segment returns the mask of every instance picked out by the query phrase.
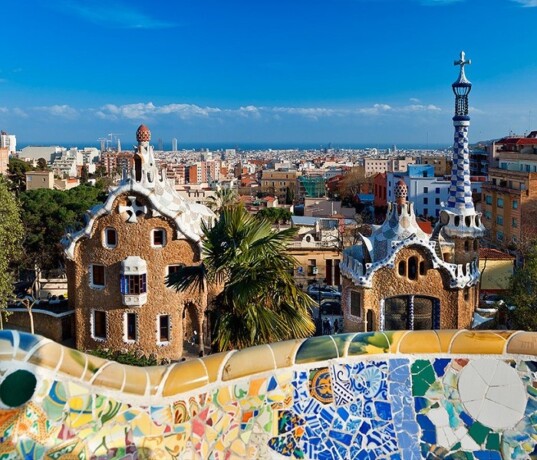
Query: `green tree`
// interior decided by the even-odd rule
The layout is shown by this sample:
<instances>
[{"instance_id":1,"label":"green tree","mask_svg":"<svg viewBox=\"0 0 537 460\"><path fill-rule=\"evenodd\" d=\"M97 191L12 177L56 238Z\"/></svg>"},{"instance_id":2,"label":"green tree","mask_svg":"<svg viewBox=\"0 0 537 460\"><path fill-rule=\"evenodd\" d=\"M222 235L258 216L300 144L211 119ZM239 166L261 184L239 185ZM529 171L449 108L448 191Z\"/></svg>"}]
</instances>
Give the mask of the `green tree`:
<instances>
[{"instance_id":1,"label":"green tree","mask_svg":"<svg viewBox=\"0 0 537 460\"><path fill-rule=\"evenodd\" d=\"M48 170L48 165L47 160L43 158L39 158L37 161L37 170L42 171Z\"/></svg>"},{"instance_id":2,"label":"green tree","mask_svg":"<svg viewBox=\"0 0 537 460\"><path fill-rule=\"evenodd\" d=\"M276 224L280 223L284 224L290 221L292 216L291 212L287 209L283 208L277 208L271 207L273 208L265 208L260 210L256 215L258 218L265 219L272 223L272 224Z\"/></svg>"},{"instance_id":3,"label":"green tree","mask_svg":"<svg viewBox=\"0 0 537 460\"><path fill-rule=\"evenodd\" d=\"M13 264L21 254L23 236L24 228L21 221L20 210L15 198L4 180L0 177L0 327L2 327L4 309L6 308L8 300L13 297L13 284L14 280L13 269Z\"/></svg>"},{"instance_id":4,"label":"green tree","mask_svg":"<svg viewBox=\"0 0 537 460\"><path fill-rule=\"evenodd\" d=\"M215 192L215 194L209 197L207 201L207 206L215 212L219 212L224 209L234 206L238 204L238 198L237 194L234 190L230 189L220 189Z\"/></svg>"},{"instance_id":5,"label":"green tree","mask_svg":"<svg viewBox=\"0 0 537 460\"><path fill-rule=\"evenodd\" d=\"M224 208L212 227L203 226L202 261L200 265L183 267L167 279L168 285L180 290L198 289L206 293L208 284L222 289L214 300L215 322L213 329L213 345L220 351L312 335L315 329L309 311L312 301L308 295L296 287L292 274L297 261L287 253L286 245L295 234L296 229L288 229L278 232L272 231L270 222L253 217L241 206Z\"/></svg>"},{"instance_id":6,"label":"green tree","mask_svg":"<svg viewBox=\"0 0 537 460\"><path fill-rule=\"evenodd\" d=\"M26 190L26 172L31 171L34 169L30 164L24 161L14 158L10 158L8 168L8 177L11 182L11 189L16 191L17 193Z\"/></svg>"},{"instance_id":7,"label":"green tree","mask_svg":"<svg viewBox=\"0 0 537 460\"><path fill-rule=\"evenodd\" d=\"M63 249L61 245L61 239L66 231L76 231L84 226L84 215L86 211L96 204L104 201L105 193L101 188L89 186L81 186L65 191L42 189L32 190L19 194L22 208L22 217L26 230L26 238L23 244L25 253L22 265L26 268L32 268L36 265L43 269L56 268L62 264L63 258Z\"/></svg>"},{"instance_id":8,"label":"green tree","mask_svg":"<svg viewBox=\"0 0 537 460\"><path fill-rule=\"evenodd\" d=\"M537 246L534 246L525 256L524 266L516 271L511 280L509 292L508 304L516 306L510 313L510 319L514 328L530 331L537 331Z\"/></svg>"},{"instance_id":9,"label":"green tree","mask_svg":"<svg viewBox=\"0 0 537 460\"><path fill-rule=\"evenodd\" d=\"M83 185L88 183L89 174L87 165L83 165L81 168L81 170L80 183Z\"/></svg>"}]
</instances>

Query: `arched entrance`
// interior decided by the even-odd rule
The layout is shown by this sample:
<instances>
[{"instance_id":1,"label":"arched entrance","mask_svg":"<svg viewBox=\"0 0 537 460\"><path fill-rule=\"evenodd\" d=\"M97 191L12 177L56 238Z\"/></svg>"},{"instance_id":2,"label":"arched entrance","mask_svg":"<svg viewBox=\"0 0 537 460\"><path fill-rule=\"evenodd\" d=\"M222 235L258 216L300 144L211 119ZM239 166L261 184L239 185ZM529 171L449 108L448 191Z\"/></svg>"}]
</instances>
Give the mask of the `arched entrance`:
<instances>
[{"instance_id":1,"label":"arched entrance","mask_svg":"<svg viewBox=\"0 0 537 460\"><path fill-rule=\"evenodd\" d=\"M440 325L440 303L437 298L422 296L407 295L405 296L398 296L384 299L383 312L383 330L424 330L439 329Z\"/></svg>"},{"instance_id":2,"label":"arched entrance","mask_svg":"<svg viewBox=\"0 0 537 460\"><path fill-rule=\"evenodd\" d=\"M198 312L194 303L188 302L184 305L182 318L183 342L183 353L186 354L197 355L199 351L202 338L202 332L199 327L200 322L198 316Z\"/></svg>"}]
</instances>

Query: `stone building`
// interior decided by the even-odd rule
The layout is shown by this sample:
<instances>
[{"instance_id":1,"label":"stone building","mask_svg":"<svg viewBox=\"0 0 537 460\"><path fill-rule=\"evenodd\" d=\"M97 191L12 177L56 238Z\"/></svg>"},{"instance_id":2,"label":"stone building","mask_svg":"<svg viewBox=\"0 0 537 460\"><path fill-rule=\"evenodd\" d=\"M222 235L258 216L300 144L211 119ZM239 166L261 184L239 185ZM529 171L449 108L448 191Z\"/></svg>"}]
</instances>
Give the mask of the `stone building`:
<instances>
[{"instance_id":1,"label":"stone building","mask_svg":"<svg viewBox=\"0 0 537 460\"><path fill-rule=\"evenodd\" d=\"M389 202L387 215L383 224L375 228L370 238L361 235L361 243L345 250L341 270L343 277L343 293L342 297L345 331L358 331L375 330L469 328L478 299L479 267L478 263L479 241L484 232L480 214L476 213L472 199L469 165L468 132L469 121L468 110L468 94L472 88L464 73L464 65L469 63L461 52L459 79L452 85L456 100L456 110L454 118L455 136L452 173L447 203L440 211L439 221L431 235L424 233L416 222L415 204L407 201L408 191L407 184L400 178L394 189L395 201Z\"/></svg>"},{"instance_id":2,"label":"stone building","mask_svg":"<svg viewBox=\"0 0 537 460\"><path fill-rule=\"evenodd\" d=\"M67 263L68 299L76 315L76 348L84 350L102 347L114 350L138 350L158 358L177 359L183 355L184 342L191 342L194 335L198 336L196 342L201 352L206 334L204 318L208 299L196 291L179 293L165 285L166 276L182 265L193 265L200 261L200 238L202 221L212 219L213 213L205 206L186 202L172 189L163 172L157 169L150 141L150 130L142 124L136 132L138 145L133 157L134 166L130 172L125 171L121 184L110 193L105 203L89 210L87 226L77 233L65 236L64 244Z\"/></svg>"}]
</instances>

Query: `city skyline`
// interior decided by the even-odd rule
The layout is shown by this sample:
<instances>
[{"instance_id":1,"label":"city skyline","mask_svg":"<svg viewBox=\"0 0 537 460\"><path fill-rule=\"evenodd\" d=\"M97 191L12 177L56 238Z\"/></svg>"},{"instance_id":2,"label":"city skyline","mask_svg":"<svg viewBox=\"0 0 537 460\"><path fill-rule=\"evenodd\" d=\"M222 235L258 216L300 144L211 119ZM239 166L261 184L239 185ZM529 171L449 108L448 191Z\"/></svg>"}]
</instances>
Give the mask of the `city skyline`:
<instances>
[{"instance_id":1,"label":"city skyline","mask_svg":"<svg viewBox=\"0 0 537 460\"><path fill-rule=\"evenodd\" d=\"M155 136L169 143L174 136L181 143L368 144L392 144L447 145L451 143L452 93L447 89L454 79L453 62L463 48L474 63L466 71L474 86L470 111L472 117L471 142L525 132L537 127L532 109L536 102L537 65L529 60L537 40L523 24L537 14L537 0L357 0L276 2L252 5L241 0L222 4L210 0L193 3L162 1L156 9L141 1L76 2L30 0L23 5L12 3L4 6L5 34L11 37L0 70L0 128L17 135L20 145L53 142L92 142L112 131L129 147L131 129L141 122L152 124ZM521 24L515 33L503 33L515 24Z\"/></svg>"}]
</instances>

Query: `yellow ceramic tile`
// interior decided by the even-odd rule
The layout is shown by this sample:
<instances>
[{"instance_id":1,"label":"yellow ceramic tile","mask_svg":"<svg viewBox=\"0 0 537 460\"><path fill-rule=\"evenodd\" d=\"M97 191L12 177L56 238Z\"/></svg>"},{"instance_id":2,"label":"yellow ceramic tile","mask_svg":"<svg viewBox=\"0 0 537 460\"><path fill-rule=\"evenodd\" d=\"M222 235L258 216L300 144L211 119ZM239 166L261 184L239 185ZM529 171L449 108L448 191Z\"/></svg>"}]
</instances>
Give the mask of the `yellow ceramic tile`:
<instances>
[{"instance_id":1,"label":"yellow ceramic tile","mask_svg":"<svg viewBox=\"0 0 537 460\"><path fill-rule=\"evenodd\" d=\"M87 358L85 354L76 350L65 347L64 352L63 359L59 371L71 377L79 379L83 376Z\"/></svg>"},{"instance_id":2,"label":"yellow ceramic tile","mask_svg":"<svg viewBox=\"0 0 537 460\"><path fill-rule=\"evenodd\" d=\"M258 373L275 369L275 364L272 352L268 345L262 345L239 351L231 355L224 367L223 377L222 380L226 381Z\"/></svg>"},{"instance_id":3,"label":"yellow ceramic tile","mask_svg":"<svg viewBox=\"0 0 537 460\"><path fill-rule=\"evenodd\" d=\"M158 392L161 383L168 369L168 366L154 366L146 368L147 373L149 377L150 395L156 395Z\"/></svg>"},{"instance_id":4,"label":"yellow ceramic tile","mask_svg":"<svg viewBox=\"0 0 537 460\"><path fill-rule=\"evenodd\" d=\"M28 360L28 362L44 368L55 369L60 361L62 353L62 346L58 344L53 342L49 342L42 346L35 352L32 355Z\"/></svg>"},{"instance_id":5,"label":"yellow ceramic tile","mask_svg":"<svg viewBox=\"0 0 537 460\"><path fill-rule=\"evenodd\" d=\"M87 364L86 371L83 376L83 380L90 381L98 370L109 362L108 360L92 355L88 354L86 356L87 360Z\"/></svg>"},{"instance_id":6,"label":"yellow ceramic tile","mask_svg":"<svg viewBox=\"0 0 537 460\"><path fill-rule=\"evenodd\" d=\"M512 354L537 355L537 333L533 332L518 332L509 338L506 350L507 353Z\"/></svg>"},{"instance_id":7,"label":"yellow ceramic tile","mask_svg":"<svg viewBox=\"0 0 537 460\"><path fill-rule=\"evenodd\" d=\"M450 351L453 354L502 354L505 346L506 340L504 337L489 331L461 331L453 340Z\"/></svg>"},{"instance_id":8,"label":"yellow ceramic tile","mask_svg":"<svg viewBox=\"0 0 537 460\"><path fill-rule=\"evenodd\" d=\"M162 392L162 396L166 397L175 395L192 390L192 389L199 388L209 383L208 377L204 366L199 358L175 364L167 376Z\"/></svg>"},{"instance_id":9,"label":"yellow ceramic tile","mask_svg":"<svg viewBox=\"0 0 537 460\"><path fill-rule=\"evenodd\" d=\"M227 352L223 353L219 353L207 356L202 359L207 369L208 378L210 383L220 380L220 373L223 368L223 363L232 352Z\"/></svg>"},{"instance_id":10,"label":"yellow ceramic tile","mask_svg":"<svg viewBox=\"0 0 537 460\"><path fill-rule=\"evenodd\" d=\"M403 337L408 331L397 331L391 332L389 331L384 333L388 338L390 345L389 353L397 353L398 348L400 342Z\"/></svg>"},{"instance_id":11,"label":"yellow ceramic tile","mask_svg":"<svg viewBox=\"0 0 537 460\"><path fill-rule=\"evenodd\" d=\"M11 341L6 338L0 338L0 361L5 360L11 360L13 355L13 345L12 347Z\"/></svg>"},{"instance_id":12,"label":"yellow ceramic tile","mask_svg":"<svg viewBox=\"0 0 537 460\"><path fill-rule=\"evenodd\" d=\"M441 353L440 341L434 331L411 331L402 338L399 344L399 353Z\"/></svg>"},{"instance_id":13,"label":"yellow ceramic tile","mask_svg":"<svg viewBox=\"0 0 537 460\"><path fill-rule=\"evenodd\" d=\"M117 390L121 390L123 386L125 379L125 366L121 364L117 363L110 363L110 364L100 369L103 369L98 373L96 378L93 380L92 385L109 389Z\"/></svg>"},{"instance_id":14,"label":"yellow ceramic tile","mask_svg":"<svg viewBox=\"0 0 537 460\"><path fill-rule=\"evenodd\" d=\"M138 395L142 395L146 394L146 389L148 384L148 380L146 368L129 366L125 368L126 374L126 378L125 385L123 389L123 393Z\"/></svg>"},{"instance_id":15,"label":"yellow ceramic tile","mask_svg":"<svg viewBox=\"0 0 537 460\"><path fill-rule=\"evenodd\" d=\"M442 353L449 353L450 345L453 338L456 334L461 331L455 330L437 330L435 332L438 338L440 345L440 349Z\"/></svg>"},{"instance_id":16,"label":"yellow ceramic tile","mask_svg":"<svg viewBox=\"0 0 537 460\"><path fill-rule=\"evenodd\" d=\"M273 343L269 345L272 348L277 368L282 368L292 366L294 363L294 359L297 351L299 347L305 339L300 340L291 340Z\"/></svg>"}]
</instances>

